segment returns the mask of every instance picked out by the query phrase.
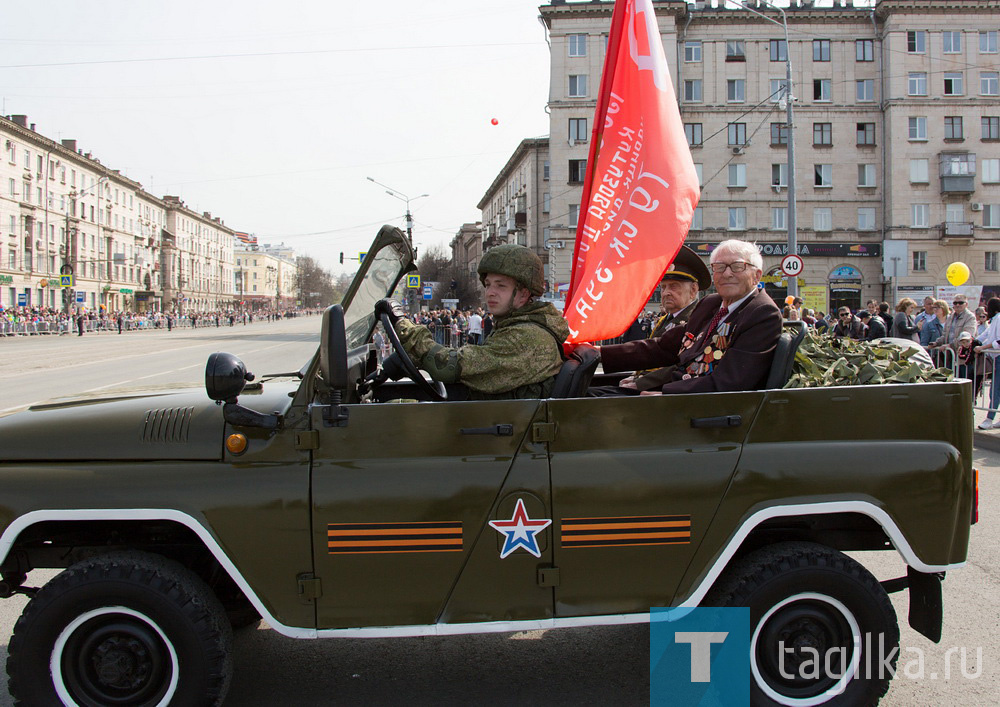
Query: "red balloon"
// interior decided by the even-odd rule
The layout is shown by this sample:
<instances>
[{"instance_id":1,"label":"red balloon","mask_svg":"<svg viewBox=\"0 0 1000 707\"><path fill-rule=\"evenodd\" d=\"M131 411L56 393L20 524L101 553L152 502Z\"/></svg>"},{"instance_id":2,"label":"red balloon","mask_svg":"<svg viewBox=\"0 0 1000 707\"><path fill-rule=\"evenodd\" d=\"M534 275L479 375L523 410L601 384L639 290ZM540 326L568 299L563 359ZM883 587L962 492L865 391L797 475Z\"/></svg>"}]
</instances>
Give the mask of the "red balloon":
<instances>
[{"instance_id":1,"label":"red balloon","mask_svg":"<svg viewBox=\"0 0 1000 707\"><path fill-rule=\"evenodd\" d=\"M499 122L497 118L493 118L491 121L491 124L495 126L498 125Z\"/></svg>"}]
</instances>

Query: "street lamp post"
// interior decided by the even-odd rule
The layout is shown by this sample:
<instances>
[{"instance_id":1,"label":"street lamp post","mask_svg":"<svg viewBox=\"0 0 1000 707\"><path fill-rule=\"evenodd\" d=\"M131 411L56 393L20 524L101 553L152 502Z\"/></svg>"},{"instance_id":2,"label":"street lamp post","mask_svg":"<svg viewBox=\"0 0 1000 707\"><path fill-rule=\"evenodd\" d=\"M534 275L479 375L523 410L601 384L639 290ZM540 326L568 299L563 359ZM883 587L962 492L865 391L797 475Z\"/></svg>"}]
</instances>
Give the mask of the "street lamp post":
<instances>
[{"instance_id":1,"label":"street lamp post","mask_svg":"<svg viewBox=\"0 0 1000 707\"><path fill-rule=\"evenodd\" d=\"M768 0L758 1L781 13L782 19L780 23L747 5L744 0L730 0L730 1L770 22L783 28L785 39L785 51L786 81L783 94L786 104L787 174L788 179L787 192L788 201L787 232L787 246L788 254L797 254L797 216L796 203L794 138L793 115L792 70L790 60L790 47L786 14L784 9L773 4ZM796 276L787 276L788 295L798 296L798 284Z\"/></svg>"},{"instance_id":2,"label":"street lamp post","mask_svg":"<svg viewBox=\"0 0 1000 707\"><path fill-rule=\"evenodd\" d=\"M428 197L430 194L422 194L416 197L411 198L401 192L381 183L370 177L366 177L366 179L385 189L387 194L403 201L406 203L406 216L405 214L407 236L410 247L413 248L412 229L413 222L409 206L410 202L424 197Z\"/></svg>"}]
</instances>

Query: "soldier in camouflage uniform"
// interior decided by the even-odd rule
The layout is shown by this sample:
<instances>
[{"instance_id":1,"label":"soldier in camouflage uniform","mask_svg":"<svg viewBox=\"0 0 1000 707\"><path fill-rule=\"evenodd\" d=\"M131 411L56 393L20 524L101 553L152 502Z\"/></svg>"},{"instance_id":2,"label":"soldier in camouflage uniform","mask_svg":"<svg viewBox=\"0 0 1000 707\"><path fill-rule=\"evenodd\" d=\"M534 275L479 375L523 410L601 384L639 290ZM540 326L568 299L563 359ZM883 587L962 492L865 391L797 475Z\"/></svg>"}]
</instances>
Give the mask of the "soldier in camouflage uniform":
<instances>
[{"instance_id":1,"label":"soldier in camouflage uniform","mask_svg":"<svg viewBox=\"0 0 1000 707\"><path fill-rule=\"evenodd\" d=\"M543 266L538 256L524 246L502 245L489 250L480 261L478 272L485 291L487 309L495 318L493 329L482 345L468 345L458 348L446 347L436 343L429 330L408 320L401 306L390 300L381 300L376 307L376 314L386 313L393 319L402 344L416 365L428 372L433 379L445 383L463 383L469 390L469 398L476 399L543 398L550 394L555 376L562 364L562 345L569 332L567 323L551 303L534 301L544 290Z\"/></svg>"}]
</instances>

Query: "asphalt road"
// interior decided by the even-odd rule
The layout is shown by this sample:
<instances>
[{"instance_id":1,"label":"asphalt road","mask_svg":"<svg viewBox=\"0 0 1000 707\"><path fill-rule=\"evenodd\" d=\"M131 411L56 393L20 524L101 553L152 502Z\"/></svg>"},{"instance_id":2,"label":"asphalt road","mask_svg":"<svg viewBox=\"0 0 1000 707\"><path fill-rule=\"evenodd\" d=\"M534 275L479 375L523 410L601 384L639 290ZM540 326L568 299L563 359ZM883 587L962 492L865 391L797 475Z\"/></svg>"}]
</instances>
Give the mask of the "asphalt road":
<instances>
[{"instance_id":1,"label":"asphalt road","mask_svg":"<svg viewBox=\"0 0 1000 707\"><path fill-rule=\"evenodd\" d=\"M403 705L648 704L648 629L643 626L608 627L438 638L295 641L262 626L238 632L235 642L235 673L226 705L341 705L394 703ZM261 323L243 328L186 330L0 341L0 414L46 398L130 385L202 382L204 361L212 351L225 350L240 355L251 369L258 373L297 370L314 351L318 341L319 318L309 317L273 324ZM949 575L944 585L945 621L942 643L933 645L906 625L907 593L893 594L901 631L900 671L882 705L996 705L1000 691L1000 543L996 520L1000 514L1000 454L977 450L974 463L981 471L981 521L973 530L968 566ZM856 553L880 580L906 573L899 557L889 553ZM0 602L0 661L6 661L7 640L25 601L18 597ZM0 675L0 707L12 704L6 693L6 675ZM28 580L38 585L54 574L38 571Z\"/></svg>"}]
</instances>

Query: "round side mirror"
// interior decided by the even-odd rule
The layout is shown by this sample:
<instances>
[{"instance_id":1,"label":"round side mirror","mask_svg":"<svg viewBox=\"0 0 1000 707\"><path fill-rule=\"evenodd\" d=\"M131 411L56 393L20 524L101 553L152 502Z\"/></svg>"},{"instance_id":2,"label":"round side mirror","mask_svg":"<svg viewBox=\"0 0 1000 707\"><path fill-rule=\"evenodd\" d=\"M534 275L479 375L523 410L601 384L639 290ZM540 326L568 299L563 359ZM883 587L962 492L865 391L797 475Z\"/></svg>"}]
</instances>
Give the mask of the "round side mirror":
<instances>
[{"instance_id":1,"label":"round side mirror","mask_svg":"<svg viewBox=\"0 0 1000 707\"><path fill-rule=\"evenodd\" d=\"M234 355L222 352L218 352L210 355L206 366L205 383L207 394L213 400L220 402L235 403L238 396L242 391L247 381L253 380L253 374L248 372L242 361Z\"/></svg>"}]
</instances>

